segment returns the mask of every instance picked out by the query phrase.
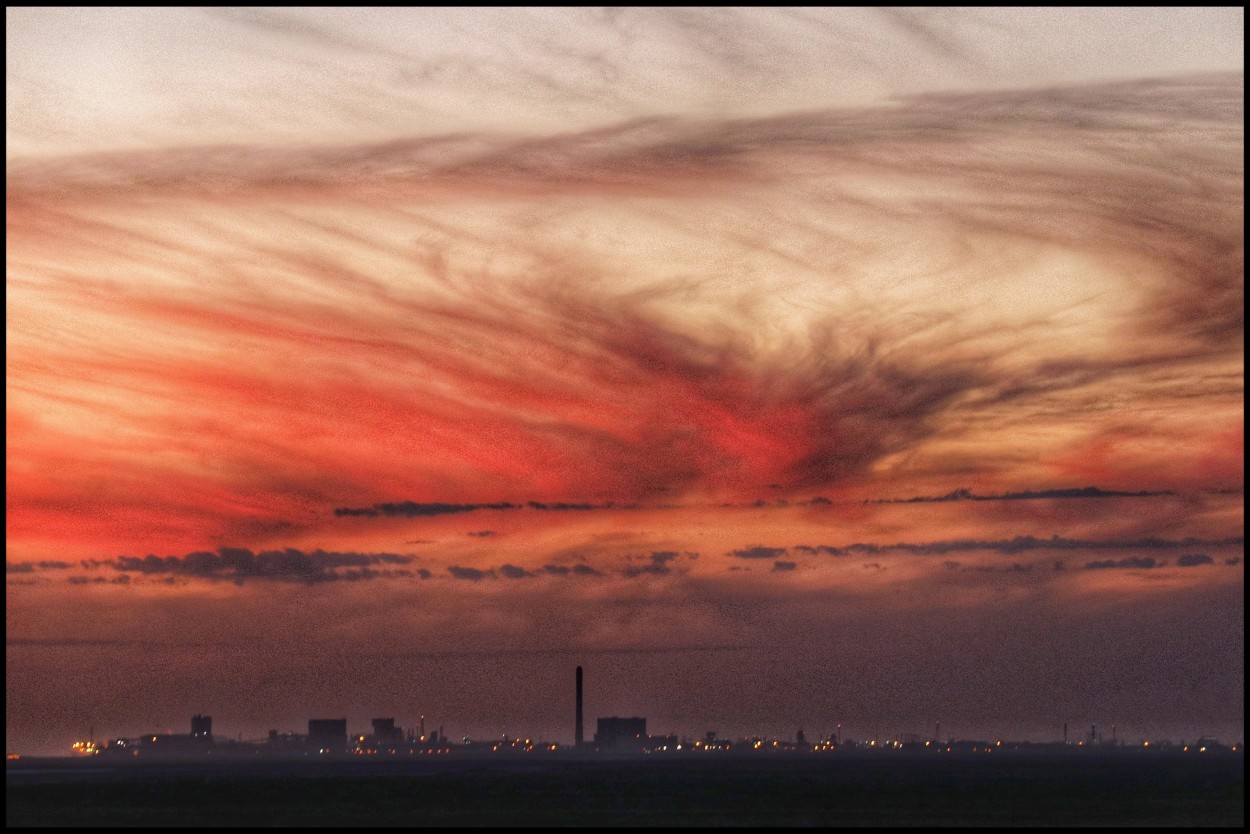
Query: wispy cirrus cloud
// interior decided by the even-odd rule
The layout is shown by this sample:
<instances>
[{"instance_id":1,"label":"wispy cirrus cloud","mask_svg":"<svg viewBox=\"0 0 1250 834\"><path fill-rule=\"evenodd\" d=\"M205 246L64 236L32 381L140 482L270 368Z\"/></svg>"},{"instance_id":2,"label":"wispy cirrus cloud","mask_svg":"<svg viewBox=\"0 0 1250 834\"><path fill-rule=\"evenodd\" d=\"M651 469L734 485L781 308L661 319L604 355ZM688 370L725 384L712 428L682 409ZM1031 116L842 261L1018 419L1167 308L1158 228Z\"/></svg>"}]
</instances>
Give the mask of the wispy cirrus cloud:
<instances>
[{"instance_id":1,"label":"wispy cirrus cloud","mask_svg":"<svg viewBox=\"0 0 1250 834\"><path fill-rule=\"evenodd\" d=\"M65 529L87 480L109 476L113 485L82 534L110 534L118 549L145 530L176 542L235 541L320 526L317 507L343 517L419 518L515 507L571 511L660 494L750 499L774 483L791 492L862 485L891 456L923 460L976 424L988 444L1033 412L1065 425L1106 399L1089 392L1106 384L1127 398L1201 396L1223 408L1201 433L1182 425L1144 426L1204 447L1178 457L1159 450L1139 465L1159 472L1160 492L1188 483L1200 469L1220 481L1239 479L1233 368L1241 349L1240 77L1209 77L916 98L892 106L726 120L661 117L524 140L459 136L337 148L215 148L13 163L7 173L11 300L21 312L10 321L10 534ZM86 425L127 427L115 436L169 438L167 464L128 441L91 450L76 438ZM895 260L906 233L960 256L912 270ZM46 318L44 297L110 336L107 351ZM652 243L659 256L611 267L613 227ZM535 213L520 232L505 207L549 198L570 199L569 215ZM987 273L978 254L989 241L1011 241L1003 268ZM1053 271L1055 291L1042 298L1026 291L1037 269ZM1108 493L1125 480L1111 453L1098 457ZM1086 450L1046 448L1056 467L1094 459ZM715 252L731 252L750 280L713 268ZM287 374L245 360L257 352L287 357ZM963 288L950 300L931 297L935 273ZM1195 362L1213 363L1208 377L1173 373ZM603 232L573 240L565 232L579 223ZM197 279L208 268L225 277L210 286ZM160 204L160 225L138 206ZM1001 297L1028 297L1029 305L1002 306ZM898 189L876 189L880 177L899 179ZM1178 153L1193 157L1182 173L1172 164ZM1128 443L1108 428L1104 447ZM1132 260L1132 282L1116 258ZM611 212L594 195L613 195Z\"/></svg>"}]
</instances>

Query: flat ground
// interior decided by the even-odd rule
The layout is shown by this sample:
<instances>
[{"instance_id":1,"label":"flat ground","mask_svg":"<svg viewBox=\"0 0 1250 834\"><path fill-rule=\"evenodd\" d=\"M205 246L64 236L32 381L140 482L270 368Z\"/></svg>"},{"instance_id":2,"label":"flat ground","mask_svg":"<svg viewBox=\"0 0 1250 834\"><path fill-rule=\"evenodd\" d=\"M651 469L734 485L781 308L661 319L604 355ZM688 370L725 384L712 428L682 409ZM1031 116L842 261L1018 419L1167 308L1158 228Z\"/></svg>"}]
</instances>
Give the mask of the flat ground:
<instances>
[{"instance_id":1,"label":"flat ground","mask_svg":"<svg viewBox=\"0 0 1250 834\"><path fill-rule=\"evenodd\" d=\"M51 760L13 762L6 771L7 826L607 826L920 826L1056 825L1061 826L1242 826L1244 822L1244 759L1240 756L1177 756L932 758L824 756L646 758L626 761L534 759L497 760L186 763L121 763Z\"/></svg>"}]
</instances>

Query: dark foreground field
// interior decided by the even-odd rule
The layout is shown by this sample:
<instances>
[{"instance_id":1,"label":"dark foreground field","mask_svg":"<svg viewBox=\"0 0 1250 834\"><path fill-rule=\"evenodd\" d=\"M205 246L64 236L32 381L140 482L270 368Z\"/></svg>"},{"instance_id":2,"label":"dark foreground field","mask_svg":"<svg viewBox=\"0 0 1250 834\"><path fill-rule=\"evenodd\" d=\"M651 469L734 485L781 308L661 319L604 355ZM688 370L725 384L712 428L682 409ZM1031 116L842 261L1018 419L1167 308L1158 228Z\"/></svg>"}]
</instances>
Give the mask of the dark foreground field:
<instances>
[{"instance_id":1,"label":"dark foreground field","mask_svg":"<svg viewBox=\"0 0 1250 834\"><path fill-rule=\"evenodd\" d=\"M1243 826L1244 817L1244 766L1242 756L1210 758L1204 756L1031 759L986 756L985 760L952 758L914 759L880 757L669 759L624 761L260 762L238 764L159 763L118 766L94 762L14 762L7 768L7 826L371 826L778 825L793 826L1022 825Z\"/></svg>"}]
</instances>

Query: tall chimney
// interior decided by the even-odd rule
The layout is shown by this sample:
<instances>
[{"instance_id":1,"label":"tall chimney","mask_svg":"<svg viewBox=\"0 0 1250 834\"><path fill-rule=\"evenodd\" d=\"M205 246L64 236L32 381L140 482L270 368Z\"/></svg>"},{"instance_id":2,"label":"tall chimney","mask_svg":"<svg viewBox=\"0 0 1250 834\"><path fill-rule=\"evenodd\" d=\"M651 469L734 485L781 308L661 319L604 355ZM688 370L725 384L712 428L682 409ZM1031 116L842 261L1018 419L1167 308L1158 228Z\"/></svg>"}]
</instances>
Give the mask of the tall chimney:
<instances>
[{"instance_id":1,"label":"tall chimney","mask_svg":"<svg viewBox=\"0 0 1250 834\"><path fill-rule=\"evenodd\" d=\"M575 730L575 746L580 749L584 744L583 722L583 669L579 665L576 669L576 707Z\"/></svg>"}]
</instances>

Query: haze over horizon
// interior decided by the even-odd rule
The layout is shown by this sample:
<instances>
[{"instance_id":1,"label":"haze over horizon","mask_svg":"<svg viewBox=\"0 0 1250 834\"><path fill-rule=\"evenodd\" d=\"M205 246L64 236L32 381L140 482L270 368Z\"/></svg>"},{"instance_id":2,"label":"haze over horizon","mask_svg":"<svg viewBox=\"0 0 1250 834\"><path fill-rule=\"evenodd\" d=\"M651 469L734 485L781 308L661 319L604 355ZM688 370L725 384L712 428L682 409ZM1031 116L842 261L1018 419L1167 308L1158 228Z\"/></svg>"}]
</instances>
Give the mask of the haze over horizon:
<instances>
[{"instance_id":1,"label":"haze over horizon","mask_svg":"<svg viewBox=\"0 0 1250 834\"><path fill-rule=\"evenodd\" d=\"M6 728L9 751L60 755L92 726L100 738L183 728L199 712L230 736L303 729L309 717L428 719L455 738L515 733L571 741L573 666L587 668L586 716L644 715L655 732L820 736L840 722L855 737L945 728L958 737L1057 738L1060 726L1118 725L1121 738L1244 737L1244 11L1240 9L10 9L6 9Z\"/></svg>"}]
</instances>

